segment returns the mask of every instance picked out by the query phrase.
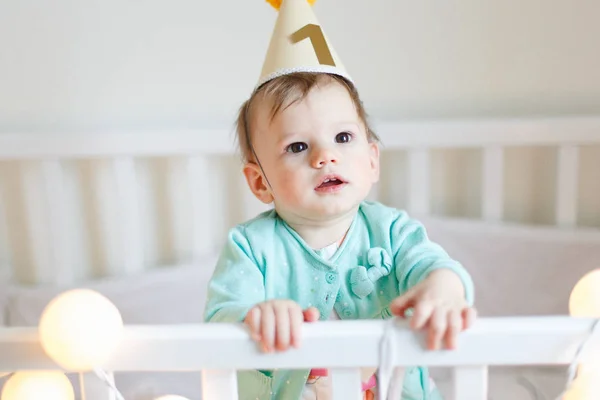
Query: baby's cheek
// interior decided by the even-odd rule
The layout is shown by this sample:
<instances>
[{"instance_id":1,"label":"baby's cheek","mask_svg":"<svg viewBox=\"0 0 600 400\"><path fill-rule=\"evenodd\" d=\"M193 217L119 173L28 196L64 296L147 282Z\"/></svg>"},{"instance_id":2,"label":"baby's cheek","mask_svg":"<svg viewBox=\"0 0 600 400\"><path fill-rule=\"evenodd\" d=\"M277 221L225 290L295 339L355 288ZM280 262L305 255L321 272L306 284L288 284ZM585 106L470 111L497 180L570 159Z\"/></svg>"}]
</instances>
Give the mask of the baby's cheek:
<instances>
[{"instance_id":1,"label":"baby's cheek","mask_svg":"<svg viewBox=\"0 0 600 400\"><path fill-rule=\"evenodd\" d=\"M277 186L280 188L279 192L279 196L291 201L298 199L301 184L299 180L294 172L288 171L280 171L279 175L278 173Z\"/></svg>"}]
</instances>

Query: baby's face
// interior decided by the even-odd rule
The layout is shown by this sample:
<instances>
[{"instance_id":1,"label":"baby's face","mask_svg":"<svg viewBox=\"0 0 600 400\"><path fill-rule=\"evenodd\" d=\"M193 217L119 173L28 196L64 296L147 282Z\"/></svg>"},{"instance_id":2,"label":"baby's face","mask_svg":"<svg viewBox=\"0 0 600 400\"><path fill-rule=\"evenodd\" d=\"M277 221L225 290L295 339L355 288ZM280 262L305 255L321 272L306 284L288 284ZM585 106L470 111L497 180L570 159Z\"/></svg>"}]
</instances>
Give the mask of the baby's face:
<instances>
[{"instance_id":1,"label":"baby's face","mask_svg":"<svg viewBox=\"0 0 600 400\"><path fill-rule=\"evenodd\" d=\"M366 130L346 89L336 82L314 88L305 99L279 112L274 119L270 121L270 104L264 104L255 111L253 123L253 146L266 176L266 181L257 167L253 165L255 179L251 178L247 167L245 171L251 187L258 198L267 203L273 201L278 212L284 219L298 223L337 218L354 211L368 194L372 186L379 178L379 152L377 144L368 142Z\"/></svg>"}]
</instances>

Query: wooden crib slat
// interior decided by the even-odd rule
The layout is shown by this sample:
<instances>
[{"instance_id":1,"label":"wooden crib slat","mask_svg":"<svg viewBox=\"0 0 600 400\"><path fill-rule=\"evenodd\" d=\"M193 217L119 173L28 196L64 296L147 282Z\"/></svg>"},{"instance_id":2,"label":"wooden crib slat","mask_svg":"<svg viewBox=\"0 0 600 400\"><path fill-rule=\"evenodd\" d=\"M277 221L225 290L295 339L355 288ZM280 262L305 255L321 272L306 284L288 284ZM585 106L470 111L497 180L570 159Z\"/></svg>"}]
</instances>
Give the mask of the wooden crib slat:
<instances>
[{"instance_id":1,"label":"wooden crib slat","mask_svg":"<svg viewBox=\"0 0 600 400\"><path fill-rule=\"evenodd\" d=\"M143 268L143 252L140 209L134 158L127 157L114 159L113 164L117 184L118 210L118 222L120 226L122 234L121 241L122 244L121 249L123 256L125 270L124 273L129 274L140 272Z\"/></svg>"},{"instance_id":2,"label":"wooden crib slat","mask_svg":"<svg viewBox=\"0 0 600 400\"><path fill-rule=\"evenodd\" d=\"M454 399L459 400L488 400L488 370L487 366L461 366L453 368L454 394Z\"/></svg>"},{"instance_id":3,"label":"wooden crib slat","mask_svg":"<svg viewBox=\"0 0 600 400\"><path fill-rule=\"evenodd\" d=\"M483 150L482 197L482 216L484 220L491 222L498 222L502 220L504 203L504 153L501 147L492 146L494 147L488 147Z\"/></svg>"},{"instance_id":4,"label":"wooden crib slat","mask_svg":"<svg viewBox=\"0 0 600 400\"><path fill-rule=\"evenodd\" d=\"M44 183L44 166L38 162L26 161L22 163L22 182L25 213L27 217L25 222L29 241L28 246L28 251L30 255L27 265L15 271L16 278L21 282L34 282L40 284L54 284L56 278L54 273L55 261L51 251L52 236L48 230L47 205L47 196Z\"/></svg>"},{"instance_id":5,"label":"wooden crib slat","mask_svg":"<svg viewBox=\"0 0 600 400\"><path fill-rule=\"evenodd\" d=\"M332 400L362 400L363 397L361 391L361 376L359 368L334 368L330 370L332 383Z\"/></svg>"},{"instance_id":6,"label":"wooden crib slat","mask_svg":"<svg viewBox=\"0 0 600 400\"><path fill-rule=\"evenodd\" d=\"M389 150L381 151L381 179L379 183L378 194L380 201L387 203L391 206L403 209L407 207L409 189L408 170L408 153L403 151Z\"/></svg>"},{"instance_id":7,"label":"wooden crib slat","mask_svg":"<svg viewBox=\"0 0 600 400\"><path fill-rule=\"evenodd\" d=\"M238 400L237 375L235 370L202 370L202 390L203 392L202 399Z\"/></svg>"},{"instance_id":8,"label":"wooden crib slat","mask_svg":"<svg viewBox=\"0 0 600 400\"><path fill-rule=\"evenodd\" d=\"M574 145L564 145L559 147L558 152L558 161L556 191L556 225L563 227L571 227L576 225L577 218L578 196L579 148Z\"/></svg>"},{"instance_id":9,"label":"wooden crib slat","mask_svg":"<svg viewBox=\"0 0 600 400\"><path fill-rule=\"evenodd\" d=\"M173 248L176 258L180 260L189 256L191 251L191 235L187 228L188 227L191 203L188 188L187 159L179 157L174 157L168 160L167 169L167 190L169 213L170 228L172 233Z\"/></svg>"},{"instance_id":10,"label":"wooden crib slat","mask_svg":"<svg viewBox=\"0 0 600 400\"><path fill-rule=\"evenodd\" d=\"M192 240L192 250L193 254L196 259L207 253L213 245L213 239L210 213L211 213L209 190L207 184L210 172L208 166L208 161L205 157L199 156L195 156L187 158L187 167L190 193L191 197Z\"/></svg>"},{"instance_id":11,"label":"wooden crib slat","mask_svg":"<svg viewBox=\"0 0 600 400\"><path fill-rule=\"evenodd\" d=\"M103 275L107 275L120 274L120 267L122 263L119 257L119 245L118 236L115 232L116 216L116 200L114 194L115 190L114 183L113 165L111 160L101 160L93 163L91 182L93 201L96 214L95 220L97 225L98 235L97 246L98 244L98 252L102 260L94 274Z\"/></svg>"},{"instance_id":12,"label":"wooden crib slat","mask_svg":"<svg viewBox=\"0 0 600 400\"><path fill-rule=\"evenodd\" d=\"M12 271L10 270L11 262L10 246L8 232L8 228L7 211L5 199L5 191L3 188L3 183L0 178L0 276L3 277L8 278L12 277Z\"/></svg>"},{"instance_id":13,"label":"wooden crib slat","mask_svg":"<svg viewBox=\"0 0 600 400\"><path fill-rule=\"evenodd\" d=\"M68 209L63 171L60 160L48 160L42 162L42 171L44 188L47 205L46 209L48 230L49 254L50 259L49 266L52 270L49 272L55 277L54 282L61 285L72 283L75 279L70 250L71 241L69 236Z\"/></svg>"},{"instance_id":14,"label":"wooden crib slat","mask_svg":"<svg viewBox=\"0 0 600 400\"><path fill-rule=\"evenodd\" d=\"M428 215L430 212L430 152L426 149L413 149L409 151L409 189L408 208L411 213L415 215Z\"/></svg>"}]
</instances>

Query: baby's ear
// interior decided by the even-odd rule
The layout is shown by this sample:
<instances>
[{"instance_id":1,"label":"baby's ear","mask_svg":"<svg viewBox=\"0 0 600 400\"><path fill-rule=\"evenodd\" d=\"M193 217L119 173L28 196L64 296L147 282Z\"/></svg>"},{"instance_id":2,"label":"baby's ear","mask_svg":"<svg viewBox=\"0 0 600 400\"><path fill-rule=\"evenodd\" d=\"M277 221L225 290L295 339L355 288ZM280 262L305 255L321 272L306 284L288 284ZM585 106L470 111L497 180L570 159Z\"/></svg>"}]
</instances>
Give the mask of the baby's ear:
<instances>
[{"instance_id":1,"label":"baby's ear","mask_svg":"<svg viewBox=\"0 0 600 400\"><path fill-rule=\"evenodd\" d=\"M257 199L266 204L272 203L273 199L270 189L266 180L261 171L260 167L256 164L252 162L249 162L244 165L243 172L246 178L248 185L250 189Z\"/></svg>"}]
</instances>

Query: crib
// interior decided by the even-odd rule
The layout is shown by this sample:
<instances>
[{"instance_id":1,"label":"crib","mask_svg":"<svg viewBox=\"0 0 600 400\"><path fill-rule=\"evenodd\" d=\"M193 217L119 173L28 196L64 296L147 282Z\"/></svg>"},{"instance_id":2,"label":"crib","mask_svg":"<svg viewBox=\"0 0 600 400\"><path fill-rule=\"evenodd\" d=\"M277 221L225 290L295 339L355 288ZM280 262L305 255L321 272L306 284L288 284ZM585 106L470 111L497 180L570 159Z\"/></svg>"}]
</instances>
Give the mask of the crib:
<instances>
[{"instance_id":1,"label":"crib","mask_svg":"<svg viewBox=\"0 0 600 400\"><path fill-rule=\"evenodd\" d=\"M169 392L193 399L237 399L236 370L248 369L310 368L316 365L331 367L335 399L360 399L359 367L382 366L381 343L390 343L388 362L398 378L406 366L423 365L433 368L436 382L448 400L554 399L565 386L567 369L594 327L595 320L568 316L569 291L585 273L600 266L600 183L595 174L600 168L600 117L576 117L418 121L377 121L374 127L382 139L382 178L369 197L404 209L425 224L432 239L440 243L472 273L477 289L476 305L481 315L475 326L461 335L457 351L425 351L421 335L410 331L405 321L329 321L303 326L303 348L279 354L261 354L250 341L242 326L234 324L202 324L203 292L228 227L265 209L244 186L233 144L232 128L158 132L24 133L0 134L0 258L3 317L0 333L0 372L59 368L41 349L36 325L43 307L57 294L74 287L89 287L108 296L122 312L126 325L123 339L115 354L103 368L127 399L151 400ZM69 374L79 399L116 399L115 393L93 373ZM600 344L596 339L580 361L590 360Z\"/></svg>"}]
</instances>

